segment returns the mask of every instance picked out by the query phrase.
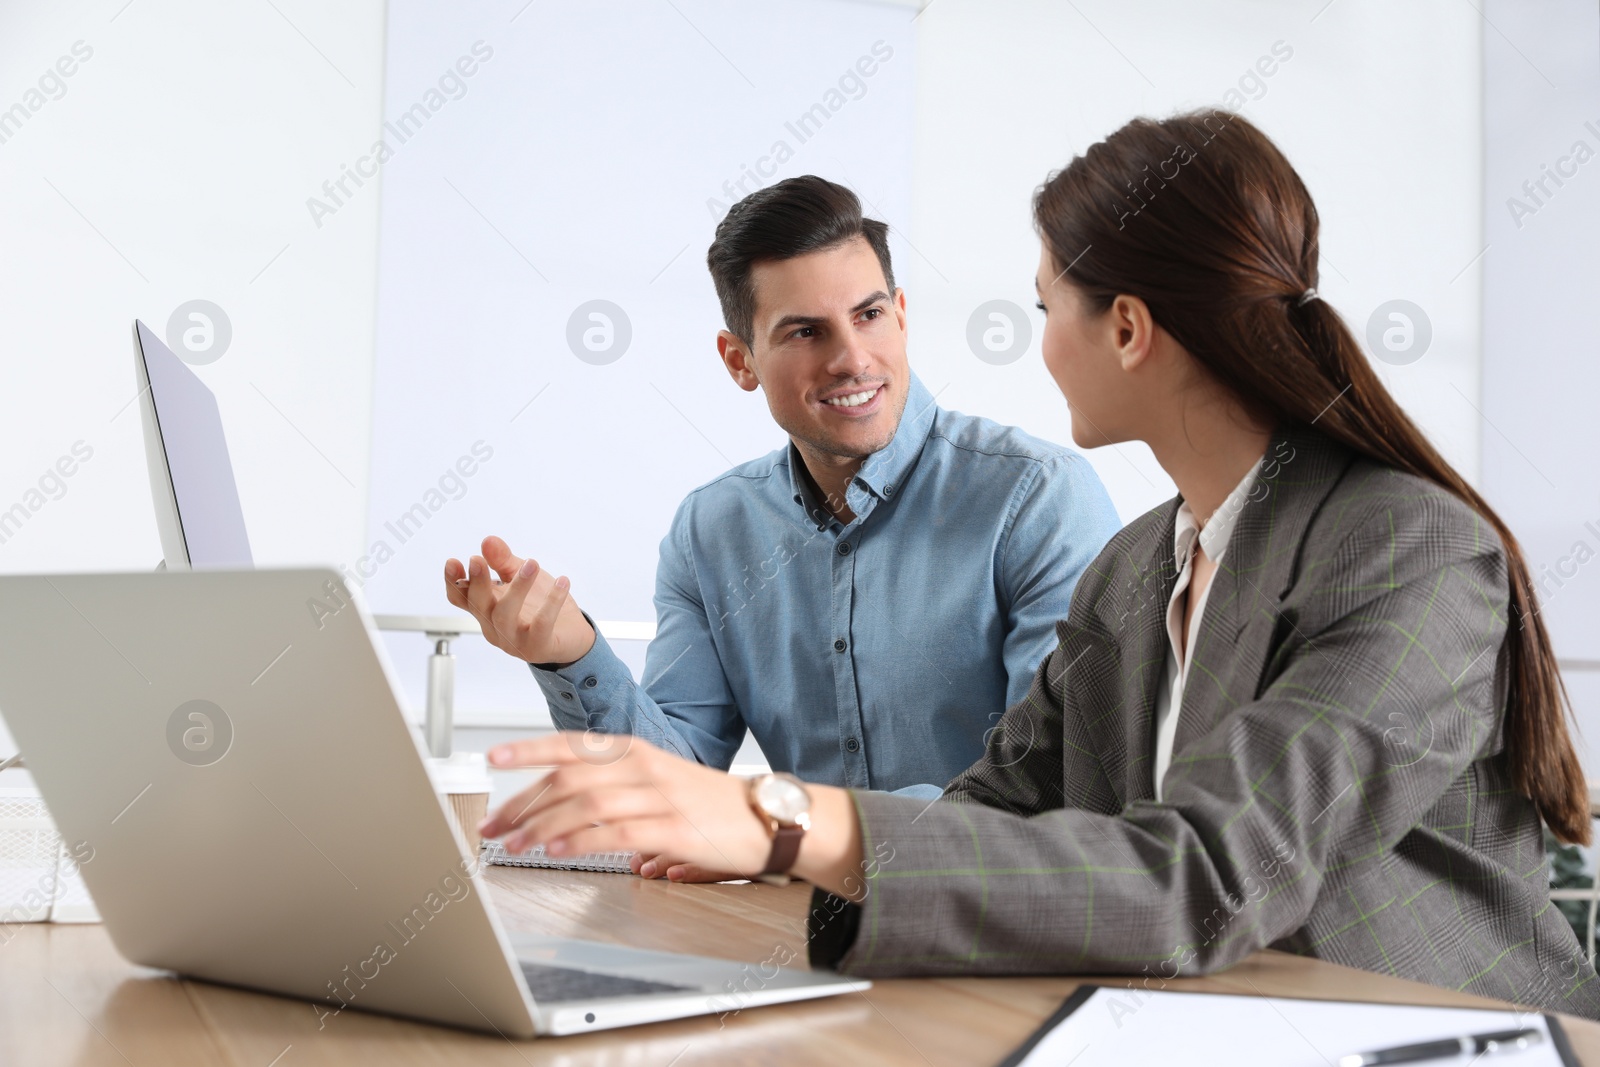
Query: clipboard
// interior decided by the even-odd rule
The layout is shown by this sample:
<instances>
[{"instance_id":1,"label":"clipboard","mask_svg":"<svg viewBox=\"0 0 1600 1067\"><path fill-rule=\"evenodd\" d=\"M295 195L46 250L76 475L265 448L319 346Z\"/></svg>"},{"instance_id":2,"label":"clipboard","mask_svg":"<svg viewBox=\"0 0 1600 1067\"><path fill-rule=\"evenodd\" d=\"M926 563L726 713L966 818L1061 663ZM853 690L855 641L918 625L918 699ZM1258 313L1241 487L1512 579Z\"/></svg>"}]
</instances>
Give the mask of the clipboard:
<instances>
[{"instance_id":1,"label":"clipboard","mask_svg":"<svg viewBox=\"0 0 1600 1067\"><path fill-rule=\"evenodd\" d=\"M1126 1067L1143 1062L1182 1062L1189 1065L1269 1063L1283 1067L1302 1061L1322 1067L1343 1055L1445 1036L1531 1027L1548 1034L1547 1044L1503 1058L1506 1067L1582 1067L1559 1020L1550 1014L1509 1010L1396 1005L1164 990L1085 983L997 1067L1035 1067L1040 1064Z\"/></svg>"}]
</instances>

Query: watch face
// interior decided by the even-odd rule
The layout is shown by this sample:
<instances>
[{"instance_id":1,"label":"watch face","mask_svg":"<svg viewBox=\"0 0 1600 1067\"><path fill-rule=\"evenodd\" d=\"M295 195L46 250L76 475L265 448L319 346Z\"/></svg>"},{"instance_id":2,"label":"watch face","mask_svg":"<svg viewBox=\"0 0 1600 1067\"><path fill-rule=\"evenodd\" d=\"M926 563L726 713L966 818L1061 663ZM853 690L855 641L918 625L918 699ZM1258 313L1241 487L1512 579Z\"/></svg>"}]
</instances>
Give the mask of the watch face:
<instances>
[{"instance_id":1,"label":"watch face","mask_svg":"<svg viewBox=\"0 0 1600 1067\"><path fill-rule=\"evenodd\" d=\"M809 809L810 799L808 794L800 784L788 778L770 774L758 781L755 788L756 801L767 814L782 824L789 825L795 824Z\"/></svg>"}]
</instances>

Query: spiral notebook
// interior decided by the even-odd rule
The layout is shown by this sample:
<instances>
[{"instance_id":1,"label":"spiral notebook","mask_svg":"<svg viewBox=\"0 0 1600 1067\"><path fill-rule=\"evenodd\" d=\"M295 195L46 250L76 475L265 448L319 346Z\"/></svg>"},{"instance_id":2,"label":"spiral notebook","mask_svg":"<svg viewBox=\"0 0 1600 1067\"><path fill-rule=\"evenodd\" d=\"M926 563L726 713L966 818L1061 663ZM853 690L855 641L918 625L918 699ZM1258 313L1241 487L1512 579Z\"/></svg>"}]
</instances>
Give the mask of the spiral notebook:
<instances>
[{"instance_id":1,"label":"spiral notebook","mask_svg":"<svg viewBox=\"0 0 1600 1067\"><path fill-rule=\"evenodd\" d=\"M635 853L626 851L592 853L566 857L552 857L547 855L542 844L522 854L508 854L499 841L485 841L482 846L481 857L486 864L510 866L632 874L629 860Z\"/></svg>"}]
</instances>

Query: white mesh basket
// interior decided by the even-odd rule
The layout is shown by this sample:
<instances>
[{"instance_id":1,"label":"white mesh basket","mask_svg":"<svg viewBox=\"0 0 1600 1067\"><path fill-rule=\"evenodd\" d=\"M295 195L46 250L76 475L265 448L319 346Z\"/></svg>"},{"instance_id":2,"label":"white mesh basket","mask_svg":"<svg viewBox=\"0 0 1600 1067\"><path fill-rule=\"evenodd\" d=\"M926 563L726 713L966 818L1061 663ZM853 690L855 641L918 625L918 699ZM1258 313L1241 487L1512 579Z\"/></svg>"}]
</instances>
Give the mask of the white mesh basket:
<instances>
[{"instance_id":1,"label":"white mesh basket","mask_svg":"<svg viewBox=\"0 0 1600 1067\"><path fill-rule=\"evenodd\" d=\"M0 788L0 943L4 943L6 926L21 922L99 922L98 914L79 873L78 864L60 837L42 799L34 789L18 787Z\"/></svg>"},{"instance_id":2,"label":"white mesh basket","mask_svg":"<svg viewBox=\"0 0 1600 1067\"><path fill-rule=\"evenodd\" d=\"M58 867L61 848L59 837L42 799L32 790L9 788L0 790L0 924L45 920L49 918L58 883Z\"/></svg>"}]
</instances>

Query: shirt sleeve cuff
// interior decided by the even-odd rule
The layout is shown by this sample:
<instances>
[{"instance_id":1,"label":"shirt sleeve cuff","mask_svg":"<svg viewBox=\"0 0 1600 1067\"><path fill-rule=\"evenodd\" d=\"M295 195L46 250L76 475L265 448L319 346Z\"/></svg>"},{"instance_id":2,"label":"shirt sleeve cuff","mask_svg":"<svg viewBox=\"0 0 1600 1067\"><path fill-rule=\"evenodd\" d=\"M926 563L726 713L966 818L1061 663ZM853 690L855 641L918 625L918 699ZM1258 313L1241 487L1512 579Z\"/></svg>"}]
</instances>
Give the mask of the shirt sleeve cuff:
<instances>
[{"instance_id":1,"label":"shirt sleeve cuff","mask_svg":"<svg viewBox=\"0 0 1600 1067\"><path fill-rule=\"evenodd\" d=\"M612 708L611 697L619 685L633 682L632 673L611 648L595 626L595 643L579 660L553 671L529 662L529 669L546 698L553 722L561 729L584 729L601 727L603 718Z\"/></svg>"},{"instance_id":2,"label":"shirt sleeve cuff","mask_svg":"<svg viewBox=\"0 0 1600 1067\"><path fill-rule=\"evenodd\" d=\"M809 962L812 967L836 970L839 963L853 946L857 936L862 910L860 906L820 888L814 888L807 917L807 937Z\"/></svg>"}]
</instances>

